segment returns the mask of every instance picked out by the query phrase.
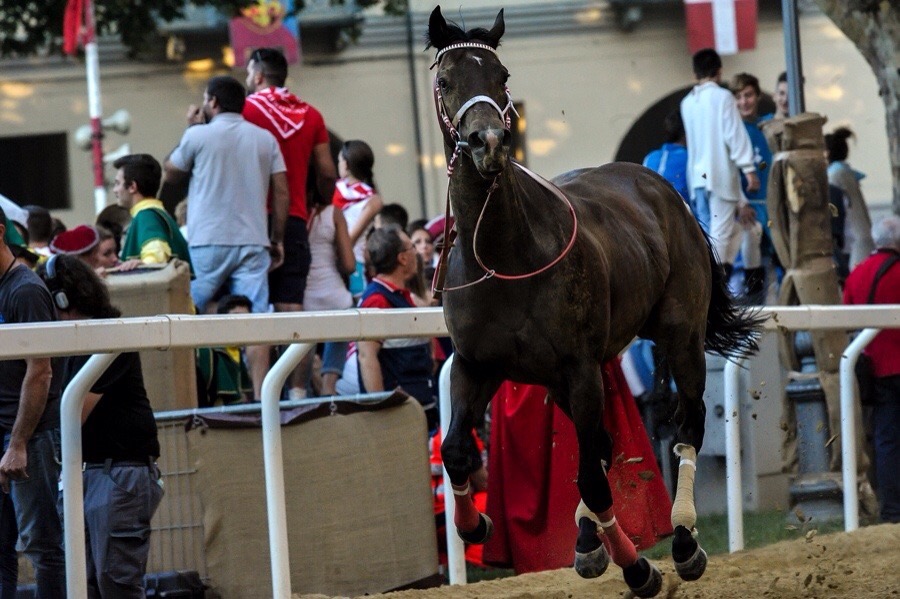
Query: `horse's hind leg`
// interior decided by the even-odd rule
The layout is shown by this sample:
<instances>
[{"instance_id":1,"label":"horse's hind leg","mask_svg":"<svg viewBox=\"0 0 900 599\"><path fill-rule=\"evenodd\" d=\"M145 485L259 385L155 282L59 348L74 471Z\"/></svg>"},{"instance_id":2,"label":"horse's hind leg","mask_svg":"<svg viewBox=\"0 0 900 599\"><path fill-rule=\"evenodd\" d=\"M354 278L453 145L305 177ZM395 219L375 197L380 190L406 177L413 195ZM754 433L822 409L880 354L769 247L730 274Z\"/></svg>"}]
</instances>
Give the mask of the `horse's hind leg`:
<instances>
[{"instance_id":1,"label":"horse's hind leg","mask_svg":"<svg viewBox=\"0 0 900 599\"><path fill-rule=\"evenodd\" d=\"M564 388L552 390L561 404L567 406L575 425L579 448L579 463L578 486L582 499L576 512L576 521L579 531L576 547L575 568L579 575L587 578L599 576L605 571L609 558L622 568L626 582L637 597L653 597L661 590L662 578L659 570L642 557L638 557L634 544L626 535L616 520L612 502L612 496L604 465L612 462L612 440L602 425L603 389L599 366L589 365L563 374Z\"/></svg>"},{"instance_id":2,"label":"horse's hind leg","mask_svg":"<svg viewBox=\"0 0 900 599\"><path fill-rule=\"evenodd\" d=\"M484 514L479 513L473 502L469 487L469 477L477 470L479 454L472 435L472 430L477 418L484 414L488 403L500 385L500 380L495 377L482 377L473 365L457 354L451 368L451 388L452 392L451 419L449 425L442 423L445 433L441 448L442 459L451 481L455 508L454 522L461 538L468 543L485 543L492 533L493 526L489 518Z\"/></svg>"},{"instance_id":3,"label":"horse's hind leg","mask_svg":"<svg viewBox=\"0 0 900 599\"><path fill-rule=\"evenodd\" d=\"M696 333L687 335L666 335L662 338L666 340L662 345L670 364L678 392L678 407L675 414L676 432L676 453L680 458L677 488L672 510L672 523L674 530L672 553L676 570L683 580L698 580L706 569L707 555L694 538L696 515L693 492L697 453L703 442L706 409L702 399L705 387L706 369L702 337Z\"/></svg>"}]
</instances>

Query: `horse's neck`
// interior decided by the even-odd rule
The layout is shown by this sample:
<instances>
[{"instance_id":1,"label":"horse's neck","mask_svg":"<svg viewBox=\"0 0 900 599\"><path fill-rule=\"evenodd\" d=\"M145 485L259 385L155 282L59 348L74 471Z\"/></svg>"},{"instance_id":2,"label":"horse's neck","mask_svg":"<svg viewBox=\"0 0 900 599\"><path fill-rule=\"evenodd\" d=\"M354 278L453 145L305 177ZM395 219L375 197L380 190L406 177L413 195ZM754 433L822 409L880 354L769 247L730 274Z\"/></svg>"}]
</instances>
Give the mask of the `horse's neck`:
<instances>
[{"instance_id":1,"label":"horse's neck","mask_svg":"<svg viewBox=\"0 0 900 599\"><path fill-rule=\"evenodd\" d=\"M522 250L527 247L530 257L544 248L534 246L537 235L554 228L541 221L547 213L536 206L535 198L542 192L529 189L526 195L522 182L516 176L515 167L511 164L498 176L496 189L490 191L492 182L484 180L472 165L463 163L451 178L450 190L459 243L467 261L474 261L473 242L477 231L477 247L479 255L493 268L519 270L514 266L522 263ZM490 203L482 214L486 202Z\"/></svg>"}]
</instances>

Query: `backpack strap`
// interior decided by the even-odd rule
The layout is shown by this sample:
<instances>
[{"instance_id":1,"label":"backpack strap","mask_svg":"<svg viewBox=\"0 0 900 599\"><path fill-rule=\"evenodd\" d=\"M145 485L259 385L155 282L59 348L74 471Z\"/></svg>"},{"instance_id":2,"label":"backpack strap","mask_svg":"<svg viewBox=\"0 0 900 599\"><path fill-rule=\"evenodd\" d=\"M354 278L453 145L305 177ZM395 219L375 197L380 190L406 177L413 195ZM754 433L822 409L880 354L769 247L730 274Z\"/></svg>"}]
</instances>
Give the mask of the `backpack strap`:
<instances>
[{"instance_id":1,"label":"backpack strap","mask_svg":"<svg viewBox=\"0 0 900 599\"><path fill-rule=\"evenodd\" d=\"M892 253L890 257L881 264L873 279L872 285L866 304L874 304L874 297L879 283L881 279L891 267L899 261L900 261L900 254L896 253Z\"/></svg>"}]
</instances>

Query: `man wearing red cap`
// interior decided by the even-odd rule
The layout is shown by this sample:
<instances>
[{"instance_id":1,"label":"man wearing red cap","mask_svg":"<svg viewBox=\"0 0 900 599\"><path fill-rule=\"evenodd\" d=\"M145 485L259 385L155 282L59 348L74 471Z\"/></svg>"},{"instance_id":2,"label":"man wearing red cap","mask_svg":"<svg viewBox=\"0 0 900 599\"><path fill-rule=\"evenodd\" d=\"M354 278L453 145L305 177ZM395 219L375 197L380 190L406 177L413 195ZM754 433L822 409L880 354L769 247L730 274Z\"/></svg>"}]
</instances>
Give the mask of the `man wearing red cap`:
<instances>
[{"instance_id":1,"label":"man wearing red cap","mask_svg":"<svg viewBox=\"0 0 900 599\"><path fill-rule=\"evenodd\" d=\"M76 256L101 274L103 269L115 266L118 262L114 243L104 243L100 232L96 227L88 225L80 225L71 229L58 234L51 241L49 247L52 254L66 254Z\"/></svg>"},{"instance_id":2,"label":"man wearing red cap","mask_svg":"<svg viewBox=\"0 0 900 599\"><path fill-rule=\"evenodd\" d=\"M88 255L99 243L99 233L93 226L87 225L80 225L76 227L60 233L53 238L50 243L50 249L53 254Z\"/></svg>"}]
</instances>

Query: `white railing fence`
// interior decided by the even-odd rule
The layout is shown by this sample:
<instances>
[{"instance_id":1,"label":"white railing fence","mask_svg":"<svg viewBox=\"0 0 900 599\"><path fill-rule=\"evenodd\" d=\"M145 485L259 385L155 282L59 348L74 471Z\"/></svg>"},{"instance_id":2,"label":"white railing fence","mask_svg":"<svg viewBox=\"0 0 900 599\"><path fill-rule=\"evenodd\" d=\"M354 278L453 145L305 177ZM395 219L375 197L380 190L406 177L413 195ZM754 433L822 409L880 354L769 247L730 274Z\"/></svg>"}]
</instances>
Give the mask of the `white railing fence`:
<instances>
[{"instance_id":1,"label":"white railing fence","mask_svg":"<svg viewBox=\"0 0 900 599\"><path fill-rule=\"evenodd\" d=\"M317 340L365 340L395 337L434 337L448 334L441 309L437 308L398 310L366 310L221 316L169 316L2 326L0 330L0 360L47 356L95 354L67 387L61 403L66 567L69 597L82 597L87 595L84 538L80 416L84 395L119 353L127 351L237 345L294 344L271 369L263 385L262 410L264 454L273 593L278 599L291 597L279 417L279 391L287 375ZM761 311L769 317L764 327L771 330L838 330L869 329L847 349L840 363L842 406L852 405L854 389L853 366L862 348L880 329L900 327L900 306L813 306L765 308ZM728 425L728 500L730 549L734 551L743 548L740 484L740 439L736 420ZM846 525L849 531L859 525L855 515L855 468L848 479L847 465L855 467L855 443L842 443L843 451ZM448 549L453 557L449 570L451 584L465 583L464 555L453 525L452 502L447 500ZM726 366L728 412L737 413L740 368L733 364ZM853 409L842 409L842 438L854 439ZM449 376L442 372L441 418L449 418Z\"/></svg>"}]
</instances>

